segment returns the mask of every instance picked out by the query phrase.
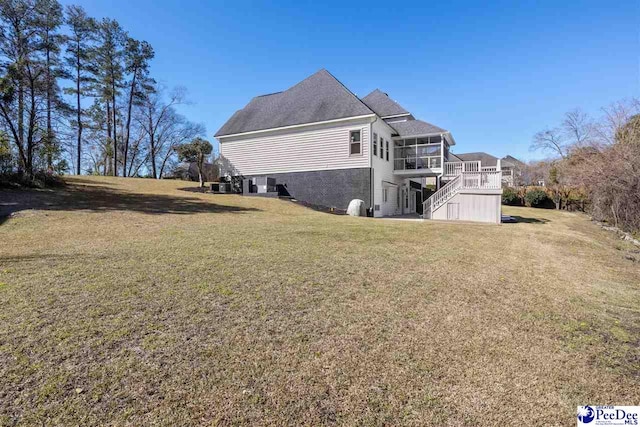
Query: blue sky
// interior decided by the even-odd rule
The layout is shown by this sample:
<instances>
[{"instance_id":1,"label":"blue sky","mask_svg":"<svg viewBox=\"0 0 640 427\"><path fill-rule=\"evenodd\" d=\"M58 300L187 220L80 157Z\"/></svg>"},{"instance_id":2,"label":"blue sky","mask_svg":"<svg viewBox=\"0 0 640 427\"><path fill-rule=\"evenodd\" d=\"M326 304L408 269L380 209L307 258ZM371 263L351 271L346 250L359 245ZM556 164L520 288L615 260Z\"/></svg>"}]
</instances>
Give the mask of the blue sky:
<instances>
[{"instance_id":1,"label":"blue sky","mask_svg":"<svg viewBox=\"0 0 640 427\"><path fill-rule=\"evenodd\" d=\"M151 68L156 79L169 87L185 86L193 104L180 109L192 120L206 125L209 139L234 111L243 107L253 96L283 90L325 67L361 98L378 87L421 119L451 130L458 143L453 152L486 151L499 156L511 154L526 160L544 156L540 153L531 153L528 148L535 131L558 124L563 113L578 106L597 116L601 107L624 97L639 96L639 3L635 1L565 1L419 2L283 1L278 2L133 0L90 0L72 2L83 6L92 16L116 18L134 38L148 40L157 52Z\"/></svg>"}]
</instances>

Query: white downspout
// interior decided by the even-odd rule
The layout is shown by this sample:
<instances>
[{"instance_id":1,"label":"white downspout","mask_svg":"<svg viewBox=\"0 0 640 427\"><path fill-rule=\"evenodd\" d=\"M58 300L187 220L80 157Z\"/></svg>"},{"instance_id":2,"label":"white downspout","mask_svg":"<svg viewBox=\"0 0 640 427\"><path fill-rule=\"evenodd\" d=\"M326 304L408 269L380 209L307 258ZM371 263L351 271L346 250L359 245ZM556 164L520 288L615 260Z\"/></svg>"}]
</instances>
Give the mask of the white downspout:
<instances>
[{"instance_id":1,"label":"white downspout","mask_svg":"<svg viewBox=\"0 0 640 427\"><path fill-rule=\"evenodd\" d=\"M375 176L375 171L373 165L373 156L372 152L373 138L373 126L378 120L377 114L374 121L370 123L369 138L369 146L368 150L369 154L369 165L371 170L370 179L371 180L370 189L371 207L372 217L375 217L375 182L374 184Z\"/></svg>"}]
</instances>

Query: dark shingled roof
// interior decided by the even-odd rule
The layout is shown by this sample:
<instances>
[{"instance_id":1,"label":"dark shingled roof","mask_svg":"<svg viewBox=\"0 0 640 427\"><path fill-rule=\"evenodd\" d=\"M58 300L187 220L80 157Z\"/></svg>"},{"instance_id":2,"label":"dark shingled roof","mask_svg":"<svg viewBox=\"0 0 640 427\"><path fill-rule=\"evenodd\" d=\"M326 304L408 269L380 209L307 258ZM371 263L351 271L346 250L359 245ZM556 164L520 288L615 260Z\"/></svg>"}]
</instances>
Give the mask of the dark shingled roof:
<instances>
[{"instance_id":1,"label":"dark shingled roof","mask_svg":"<svg viewBox=\"0 0 640 427\"><path fill-rule=\"evenodd\" d=\"M240 133L322 121L374 114L365 104L332 75L323 69L285 91L273 94L255 97L243 109L236 112L216 133L215 137Z\"/></svg>"},{"instance_id":2,"label":"dark shingled roof","mask_svg":"<svg viewBox=\"0 0 640 427\"><path fill-rule=\"evenodd\" d=\"M361 100L380 117L395 116L395 115L410 114L407 110L396 102L389 98L387 94L377 89L376 89Z\"/></svg>"},{"instance_id":3,"label":"dark shingled roof","mask_svg":"<svg viewBox=\"0 0 640 427\"><path fill-rule=\"evenodd\" d=\"M453 153L449 152L449 161L463 161L458 156Z\"/></svg>"},{"instance_id":4,"label":"dark shingled roof","mask_svg":"<svg viewBox=\"0 0 640 427\"><path fill-rule=\"evenodd\" d=\"M519 168L521 168L525 166L525 164L521 161L512 156L508 155L502 158L502 164L506 166L511 166Z\"/></svg>"},{"instance_id":5,"label":"dark shingled roof","mask_svg":"<svg viewBox=\"0 0 640 427\"><path fill-rule=\"evenodd\" d=\"M498 158L487 153L483 152L474 152L470 153L466 153L458 154L455 155L463 161L481 161L481 166L497 166L497 162Z\"/></svg>"},{"instance_id":6,"label":"dark shingled roof","mask_svg":"<svg viewBox=\"0 0 640 427\"><path fill-rule=\"evenodd\" d=\"M444 133L448 132L448 131L432 124L419 120L409 120L402 122L397 122L389 123L390 126L396 130L399 136L416 136L434 134L440 133Z\"/></svg>"}]
</instances>

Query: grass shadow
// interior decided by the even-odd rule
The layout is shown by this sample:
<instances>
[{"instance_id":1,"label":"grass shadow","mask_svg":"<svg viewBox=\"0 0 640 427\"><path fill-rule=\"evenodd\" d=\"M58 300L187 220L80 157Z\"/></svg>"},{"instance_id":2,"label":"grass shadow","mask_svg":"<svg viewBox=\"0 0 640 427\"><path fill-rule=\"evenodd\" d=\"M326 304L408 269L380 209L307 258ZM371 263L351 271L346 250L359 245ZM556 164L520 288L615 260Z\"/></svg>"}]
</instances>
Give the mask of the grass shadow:
<instances>
[{"instance_id":1,"label":"grass shadow","mask_svg":"<svg viewBox=\"0 0 640 427\"><path fill-rule=\"evenodd\" d=\"M515 215L508 215L511 217L517 220L517 223L538 224L545 224L551 221L547 220L549 219L539 218L526 217Z\"/></svg>"},{"instance_id":2,"label":"grass shadow","mask_svg":"<svg viewBox=\"0 0 640 427\"><path fill-rule=\"evenodd\" d=\"M197 193L206 194L208 190L207 186L203 187L199 187L194 186L190 187L187 187L177 188L177 190L182 191L193 193Z\"/></svg>"},{"instance_id":3,"label":"grass shadow","mask_svg":"<svg viewBox=\"0 0 640 427\"><path fill-rule=\"evenodd\" d=\"M260 209L233 206L215 203L199 198L186 196L186 197L156 194L135 193L122 191L108 186L98 185L94 182L89 185L74 183L64 187L46 190L24 189L3 191L0 197L0 226L13 214L22 211L31 209L57 211L70 211L81 210L97 212L122 211L130 211L155 215L170 214L227 213L239 213L255 211Z\"/></svg>"}]
</instances>

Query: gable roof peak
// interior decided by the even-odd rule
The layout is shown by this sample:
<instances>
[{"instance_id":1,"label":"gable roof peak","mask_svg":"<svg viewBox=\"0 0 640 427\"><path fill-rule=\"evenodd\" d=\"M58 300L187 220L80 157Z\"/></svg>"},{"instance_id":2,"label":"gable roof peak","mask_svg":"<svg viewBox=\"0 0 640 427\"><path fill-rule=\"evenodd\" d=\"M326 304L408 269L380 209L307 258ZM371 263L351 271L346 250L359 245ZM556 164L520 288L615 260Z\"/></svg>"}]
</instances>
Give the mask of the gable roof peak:
<instances>
[{"instance_id":1,"label":"gable roof peak","mask_svg":"<svg viewBox=\"0 0 640 427\"><path fill-rule=\"evenodd\" d=\"M310 123L368 115L374 115L373 111L354 94L341 82L328 71L323 68L310 76L281 92L255 97L242 109L236 112L220 129L215 135L216 137Z\"/></svg>"},{"instance_id":2,"label":"gable roof peak","mask_svg":"<svg viewBox=\"0 0 640 427\"><path fill-rule=\"evenodd\" d=\"M411 113L387 95L388 94L379 89L375 89L361 100L371 109L382 118L401 115L407 115Z\"/></svg>"}]
</instances>

